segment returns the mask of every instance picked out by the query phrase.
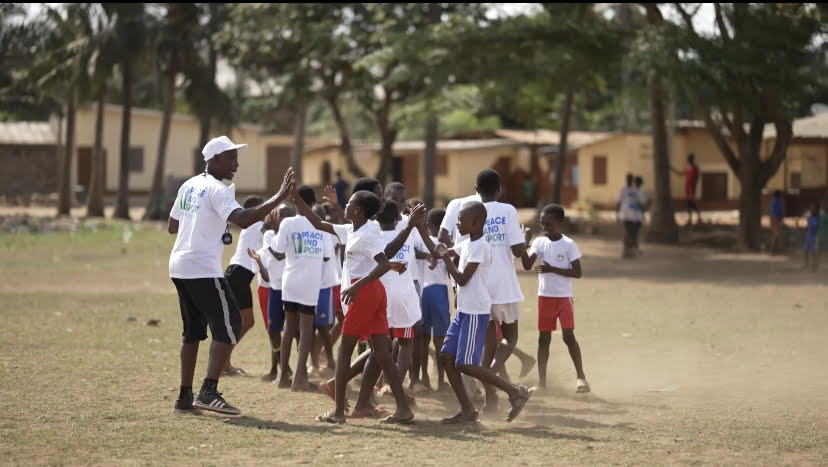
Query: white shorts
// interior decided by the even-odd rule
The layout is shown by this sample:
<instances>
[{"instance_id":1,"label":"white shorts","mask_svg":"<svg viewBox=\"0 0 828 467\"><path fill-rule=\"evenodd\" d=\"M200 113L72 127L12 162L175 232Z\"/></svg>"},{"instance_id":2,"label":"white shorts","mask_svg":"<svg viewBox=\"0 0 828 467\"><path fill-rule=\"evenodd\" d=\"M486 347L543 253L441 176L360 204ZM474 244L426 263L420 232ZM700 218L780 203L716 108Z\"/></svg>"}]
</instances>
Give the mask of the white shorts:
<instances>
[{"instance_id":1,"label":"white shorts","mask_svg":"<svg viewBox=\"0 0 828 467\"><path fill-rule=\"evenodd\" d=\"M500 324L510 324L518 321L520 317L519 303L510 303L506 304L495 304L491 305L490 320L495 321Z\"/></svg>"}]
</instances>

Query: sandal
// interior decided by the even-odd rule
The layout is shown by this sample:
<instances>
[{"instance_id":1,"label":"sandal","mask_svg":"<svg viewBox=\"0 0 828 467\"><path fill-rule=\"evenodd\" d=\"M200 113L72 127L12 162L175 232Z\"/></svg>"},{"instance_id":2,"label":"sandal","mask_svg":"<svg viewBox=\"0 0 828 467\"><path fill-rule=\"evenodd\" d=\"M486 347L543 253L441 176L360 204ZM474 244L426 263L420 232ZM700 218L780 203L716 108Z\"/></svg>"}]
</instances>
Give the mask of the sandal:
<instances>
[{"instance_id":1,"label":"sandal","mask_svg":"<svg viewBox=\"0 0 828 467\"><path fill-rule=\"evenodd\" d=\"M382 419L389 416L391 413L382 406L375 406L369 411L358 411L355 409L350 416L350 418L359 419Z\"/></svg>"},{"instance_id":2,"label":"sandal","mask_svg":"<svg viewBox=\"0 0 828 467\"><path fill-rule=\"evenodd\" d=\"M398 418L394 415L390 415L381 419L379 423L386 424L411 425L414 421L414 416L408 419L404 419Z\"/></svg>"},{"instance_id":3,"label":"sandal","mask_svg":"<svg viewBox=\"0 0 828 467\"><path fill-rule=\"evenodd\" d=\"M478 421L479 411L475 411L471 414L465 414L461 412L452 417L442 419L441 423L445 425L450 425L468 423L474 423Z\"/></svg>"},{"instance_id":4,"label":"sandal","mask_svg":"<svg viewBox=\"0 0 828 467\"><path fill-rule=\"evenodd\" d=\"M346 417L340 417L336 416L333 412L327 411L322 414L316 417L316 421L323 422L333 424L342 424L346 423Z\"/></svg>"},{"instance_id":5,"label":"sandal","mask_svg":"<svg viewBox=\"0 0 828 467\"><path fill-rule=\"evenodd\" d=\"M508 423L512 421L520 414L526 404L534 391L534 388L527 389L525 386L520 386L520 394L514 398L510 398L510 410L508 415L506 419Z\"/></svg>"}]
</instances>

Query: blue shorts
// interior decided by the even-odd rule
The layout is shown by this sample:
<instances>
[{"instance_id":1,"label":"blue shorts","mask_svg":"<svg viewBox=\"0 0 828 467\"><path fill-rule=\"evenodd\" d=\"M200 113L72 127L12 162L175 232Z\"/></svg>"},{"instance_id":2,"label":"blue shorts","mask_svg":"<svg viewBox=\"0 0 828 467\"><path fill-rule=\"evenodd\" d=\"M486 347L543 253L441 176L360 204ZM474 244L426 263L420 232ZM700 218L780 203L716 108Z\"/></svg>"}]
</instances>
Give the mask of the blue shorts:
<instances>
[{"instance_id":1,"label":"blue shorts","mask_svg":"<svg viewBox=\"0 0 828 467\"><path fill-rule=\"evenodd\" d=\"M320 289L318 304L316 308L314 323L314 327L317 328L329 326L333 325L335 321L335 314L332 297L332 288Z\"/></svg>"},{"instance_id":2,"label":"blue shorts","mask_svg":"<svg viewBox=\"0 0 828 467\"><path fill-rule=\"evenodd\" d=\"M450 312L448 296L448 289L446 285L431 285L424 289L422 295L422 323L423 333L429 335L439 337L444 337L449 327L450 317Z\"/></svg>"},{"instance_id":3,"label":"blue shorts","mask_svg":"<svg viewBox=\"0 0 828 467\"><path fill-rule=\"evenodd\" d=\"M271 288L269 292L267 313L268 317L267 329L269 334L282 332L284 328L285 316L282 299L282 291L273 289Z\"/></svg>"},{"instance_id":4,"label":"blue shorts","mask_svg":"<svg viewBox=\"0 0 828 467\"><path fill-rule=\"evenodd\" d=\"M480 365L489 323L490 314L469 314L458 312L449 326L445 341L440 352L455 355L455 365Z\"/></svg>"}]
</instances>

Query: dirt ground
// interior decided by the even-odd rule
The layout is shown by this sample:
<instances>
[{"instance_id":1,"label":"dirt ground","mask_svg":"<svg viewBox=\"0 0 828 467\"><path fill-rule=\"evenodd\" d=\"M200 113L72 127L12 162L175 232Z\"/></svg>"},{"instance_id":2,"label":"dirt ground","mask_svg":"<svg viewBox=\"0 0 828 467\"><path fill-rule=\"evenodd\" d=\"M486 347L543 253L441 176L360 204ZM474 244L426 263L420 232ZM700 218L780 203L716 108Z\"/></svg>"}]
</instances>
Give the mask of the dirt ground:
<instances>
[{"instance_id":1,"label":"dirt ground","mask_svg":"<svg viewBox=\"0 0 828 467\"><path fill-rule=\"evenodd\" d=\"M81 224L74 232L39 234L0 234L0 411L0 464L167 464L193 462L205 465L307 463L462 465L475 464L742 464L828 464L828 345L828 268L814 275L802 271L799 258L723 253L702 248L645 246L642 258L622 262L619 243L586 236L575 237L583 254L584 278L575 282L576 330L593 393L576 396L574 371L559 334L553 341L550 363L552 390L534 397L518 420L507 424L500 417L462 428L440 426L439 420L458 407L449 395L435 394L418 398L417 423L408 427L383 426L373 421L353 420L341 427L318 424L312 417L333 406L326 396L280 390L257 379L269 368L268 344L257 306L256 326L235 351L234 362L250 375L223 379L219 386L229 402L243 409L243 416L181 415L171 411L177 392L180 325L177 300L166 270L172 240L157 224ZM536 275L520 274L525 297L519 347L533 355L536 350ZM204 344L195 379L204 376L207 349ZM161 319L159 327L146 326L148 319ZM536 371L523 382L535 384ZM510 374L517 375L517 365L511 362Z\"/></svg>"}]
</instances>

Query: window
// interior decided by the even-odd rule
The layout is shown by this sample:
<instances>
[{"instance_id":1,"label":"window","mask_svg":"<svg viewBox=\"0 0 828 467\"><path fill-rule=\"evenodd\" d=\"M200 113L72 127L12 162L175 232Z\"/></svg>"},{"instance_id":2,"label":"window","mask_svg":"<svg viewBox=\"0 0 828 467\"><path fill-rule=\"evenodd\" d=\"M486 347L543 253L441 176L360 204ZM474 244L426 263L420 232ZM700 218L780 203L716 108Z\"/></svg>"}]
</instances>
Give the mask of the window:
<instances>
[{"instance_id":1,"label":"window","mask_svg":"<svg viewBox=\"0 0 828 467\"><path fill-rule=\"evenodd\" d=\"M436 160L435 175L444 176L448 174L448 158L446 154L438 154Z\"/></svg>"},{"instance_id":2,"label":"window","mask_svg":"<svg viewBox=\"0 0 828 467\"><path fill-rule=\"evenodd\" d=\"M592 165L592 171L593 185L607 185L607 160L606 156L593 156Z\"/></svg>"},{"instance_id":3,"label":"window","mask_svg":"<svg viewBox=\"0 0 828 467\"><path fill-rule=\"evenodd\" d=\"M571 177L570 186L577 187L578 187L578 177L579 173L577 165L572 165L570 171L571 169Z\"/></svg>"},{"instance_id":4,"label":"window","mask_svg":"<svg viewBox=\"0 0 828 467\"><path fill-rule=\"evenodd\" d=\"M800 189L801 187L802 181L801 172L792 172L790 175L790 188L795 189Z\"/></svg>"},{"instance_id":5,"label":"window","mask_svg":"<svg viewBox=\"0 0 828 467\"><path fill-rule=\"evenodd\" d=\"M128 154L128 172L143 172L144 168L144 151L143 147L130 147Z\"/></svg>"}]
</instances>

